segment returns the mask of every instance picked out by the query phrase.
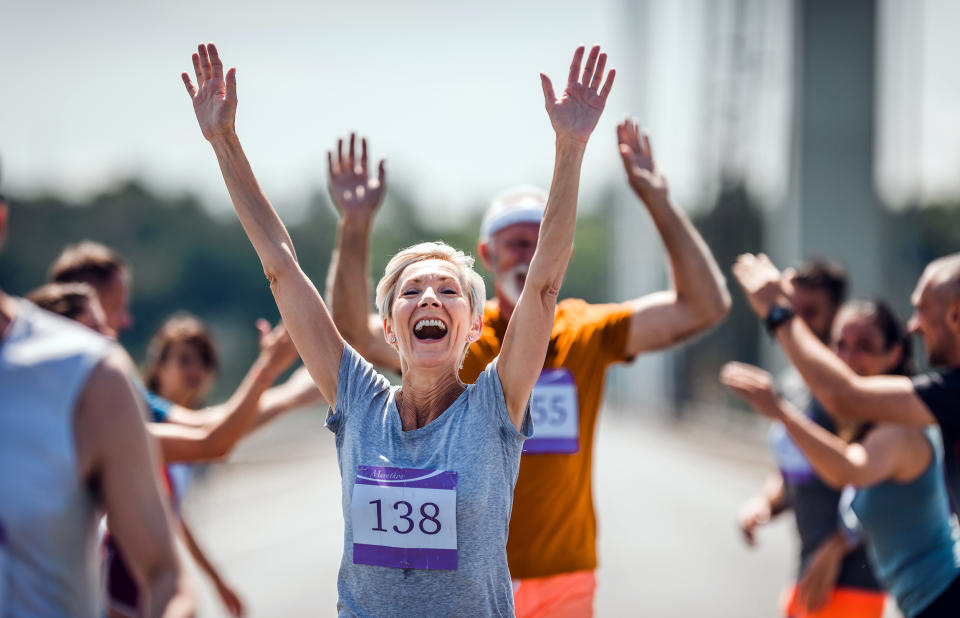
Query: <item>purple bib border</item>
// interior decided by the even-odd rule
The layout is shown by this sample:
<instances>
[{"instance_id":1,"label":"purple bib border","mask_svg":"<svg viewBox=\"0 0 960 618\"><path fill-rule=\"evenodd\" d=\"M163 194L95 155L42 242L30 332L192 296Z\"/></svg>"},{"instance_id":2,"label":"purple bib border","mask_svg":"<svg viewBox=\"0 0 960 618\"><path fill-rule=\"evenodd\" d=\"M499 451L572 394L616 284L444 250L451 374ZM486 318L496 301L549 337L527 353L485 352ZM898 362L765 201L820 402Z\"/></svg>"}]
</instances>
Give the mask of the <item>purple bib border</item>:
<instances>
[{"instance_id":1,"label":"purple bib border","mask_svg":"<svg viewBox=\"0 0 960 618\"><path fill-rule=\"evenodd\" d=\"M534 436L524 442L522 454L574 454L579 452L579 438L537 438Z\"/></svg>"},{"instance_id":2,"label":"purple bib border","mask_svg":"<svg viewBox=\"0 0 960 618\"><path fill-rule=\"evenodd\" d=\"M354 543L353 548L353 564L360 564L393 568L406 568L430 570L457 570L457 549L411 548L402 548Z\"/></svg>"}]
</instances>

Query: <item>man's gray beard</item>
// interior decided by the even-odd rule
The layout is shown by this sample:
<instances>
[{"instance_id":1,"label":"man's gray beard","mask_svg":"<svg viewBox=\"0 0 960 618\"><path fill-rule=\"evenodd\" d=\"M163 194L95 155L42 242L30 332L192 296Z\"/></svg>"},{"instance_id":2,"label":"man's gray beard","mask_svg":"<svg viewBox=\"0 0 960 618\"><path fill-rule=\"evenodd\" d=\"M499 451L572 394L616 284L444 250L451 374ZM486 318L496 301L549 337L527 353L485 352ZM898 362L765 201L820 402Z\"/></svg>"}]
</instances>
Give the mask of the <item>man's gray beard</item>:
<instances>
[{"instance_id":1,"label":"man's gray beard","mask_svg":"<svg viewBox=\"0 0 960 618\"><path fill-rule=\"evenodd\" d=\"M506 296L508 301L515 306L519 299L523 287L517 283L517 278L521 275L526 276L529 268L529 264L519 264L507 272L499 274L499 288L501 293Z\"/></svg>"}]
</instances>

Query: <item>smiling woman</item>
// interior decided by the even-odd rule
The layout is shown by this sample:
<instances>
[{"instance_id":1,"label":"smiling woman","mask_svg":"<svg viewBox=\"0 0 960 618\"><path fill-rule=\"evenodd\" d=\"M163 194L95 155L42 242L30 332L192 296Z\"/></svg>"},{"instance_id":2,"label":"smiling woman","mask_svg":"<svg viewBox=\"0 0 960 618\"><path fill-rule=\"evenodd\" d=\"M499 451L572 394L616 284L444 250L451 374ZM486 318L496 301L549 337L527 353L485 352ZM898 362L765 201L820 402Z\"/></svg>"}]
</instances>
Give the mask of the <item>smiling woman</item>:
<instances>
[{"instance_id":1,"label":"smiling woman","mask_svg":"<svg viewBox=\"0 0 960 618\"><path fill-rule=\"evenodd\" d=\"M399 347L402 341L433 341L450 340L460 343L456 367L460 366L470 342L476 339L482 324L481 314L486 296L486 289L482 277L474 271L472 258L442 242L429 242L412 246L397 253L386 266L384 275L378 284L376 302L381 318L384 322L385 336L388 342ZM451 319L444 314L461 309L464 303L469 314L470 331L462 338L451 332ZM398 338L397 329L402 328L391 319L395 307L401 316L415 320L411 326L413 339ZM423 309L417 309L422 303Z\"/></svg>"},{"instance_id":2,"label":"smiling woman","mask_svg":"<svg viewBox=\"0 0 960 618\"><path fill-rule=\"evenodd\" d=\"M580 171L585 146L605 106L615 72L603 73L607 56L594 46L584 64L584 47L576 49L565 89L558 98L548 77L540 74L546 107L557 137L554 181L544 210L539 242L499 354L472 385L463 384L457 375L467 347L483 330L484 281L472 270L472 259L443 243L424 243L402 251L391 260L376 292L385 338L398 349L403 385L395 388L343 340L315 287L300 268L289 234L255 179L233 127L237 102L235 69L224 71L215 46L202 44L192 57L198 85L182 74L202 131L213 147L239 219L258 254L285 324L312 378L331 405L326 426L335 433L342 484L344 543L338 586L340 615L436 615L513 616L514 608L505 547L523 440L533 434L528 403L546 354L560 286L572 249ZM366 145L356 171L366 176ZM343 164L339 152L336 163L329 157L334 172Z\"/></svg>"}]
</instances>

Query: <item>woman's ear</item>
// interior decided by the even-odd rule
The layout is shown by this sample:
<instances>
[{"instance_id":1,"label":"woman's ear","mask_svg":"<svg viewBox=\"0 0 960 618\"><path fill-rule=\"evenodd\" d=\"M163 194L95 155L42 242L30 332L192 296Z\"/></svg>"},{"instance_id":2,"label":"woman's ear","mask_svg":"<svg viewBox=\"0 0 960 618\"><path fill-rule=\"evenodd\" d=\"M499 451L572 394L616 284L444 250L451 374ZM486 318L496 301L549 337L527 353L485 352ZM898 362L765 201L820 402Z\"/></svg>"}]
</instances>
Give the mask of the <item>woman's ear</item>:
<instances>
[{"instance_id":1,"label":"woman's ear","mask_svg":"<svg viewBox=\"0 0 960 618\"><path fill-rule=\"evenodd\" d=\"M469 330L467 335L468 343L471 343L478 340L482 332L483 328L483 316L479 315L474 321Z\"/></svg>"},{"instance_id":2,"label":"woman's ear","mask_svg":"<svg viewBox=\"0 0 960 618\"><path fill-rule=\"evenodd\" d=\"M383 321L383 330L385 339L388 344L392 345L396 345L397 341L395 333L389 319L385 318Z\"/></svg>"}]
</instances>

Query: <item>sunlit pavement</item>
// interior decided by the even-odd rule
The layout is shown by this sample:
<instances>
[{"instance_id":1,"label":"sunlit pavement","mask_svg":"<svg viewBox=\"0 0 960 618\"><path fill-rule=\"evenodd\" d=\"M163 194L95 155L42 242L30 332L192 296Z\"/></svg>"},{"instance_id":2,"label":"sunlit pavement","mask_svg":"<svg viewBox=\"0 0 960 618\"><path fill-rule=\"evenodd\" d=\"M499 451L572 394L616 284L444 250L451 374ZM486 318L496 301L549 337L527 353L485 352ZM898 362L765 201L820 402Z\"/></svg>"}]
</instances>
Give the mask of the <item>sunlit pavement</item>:
<instances>
[{"instance_id":1,"label":"sunlit pavement","mask_svg":"<svg viewBox=\"0 0 960 618\"><path fill-rule=\"evenodd\" d=\"M607 412L600 424L595 475L600 531L600 567L598 573L597 612L598 616L725 617L734 618L776 616L779 594L792 575L796 547L789 516L763 529L758 547L747 550L734 523L740 502L760 486L771 465L760 431L727 431L696 423L677 424L631 418L632 414ZM249 616L322 616L335 614L337 571L342 550L339 477L332 434L323 427L321 411L311 410L280 419L243 443L227 464L210 466L193 484L185 514L202 545L246 603ZM212 587L192 567L203 616L225 615Z\"/></svg>"}]
</instances>

